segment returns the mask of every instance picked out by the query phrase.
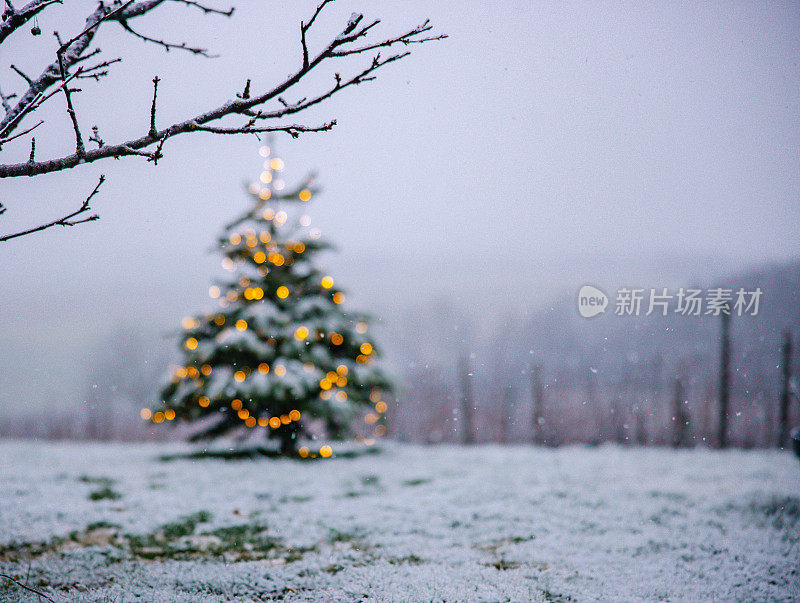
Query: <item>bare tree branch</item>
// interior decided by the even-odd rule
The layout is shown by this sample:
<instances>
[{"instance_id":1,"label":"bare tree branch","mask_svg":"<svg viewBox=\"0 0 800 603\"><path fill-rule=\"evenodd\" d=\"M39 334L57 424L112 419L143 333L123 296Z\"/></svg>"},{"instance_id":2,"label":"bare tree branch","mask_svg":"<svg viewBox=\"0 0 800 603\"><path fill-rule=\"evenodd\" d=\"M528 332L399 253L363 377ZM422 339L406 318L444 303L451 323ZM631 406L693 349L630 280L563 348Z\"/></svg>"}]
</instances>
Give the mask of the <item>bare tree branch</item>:
<instances>
[{"instance_id":1,"label":"bare tree branch","mask_svg":"<svg viewBox=\"0 0 800 603\"><path fill-rule=\"evenodd\" d=\"M48 6L57 3L62 3L62 0L33 0L20 9L14 9L10 2L6 2L7 9L2 16L2 22L0 22L0 44L12 33L31 19Z\"/></svg>"},{"instance_id":2,"label":"bare tree branch","mask_svg":"<svg viewBox=\"0 0 800 603\"><path fill-rule=\"evenodd\" d=\"M149 37L136 31L128 24L127 20L120 20L119 22L123 29L146 42L150 42L163 47L168 52L172 49L184 50L194 54L204 56L208 58L214 58L218 55L209 55L206 49L188 46L185 42L179 44L167 42L167 41Z\"/></svg>"},{"instance_id":3,"label":"bare tree branch","mask_svg":"<svg viewBox=\"0 0 800 603\"><path fill-rule=\"evenodd\" d=\"M323 0L323 3L319 4L311 18L307 23L301 22L300 26L301 28L301 43L303 55L303 65L306 69L309 64L309 55L306 37L307 33L322 10L326 5L335 0Z\"/></svg>"},{"instance_id":4,"label":"bare tree branch","mask_svg":"<svg viewBox=\"0 0 800 603\"><path fill-rule=\"evenodd\" d=\"M157 89L160 79L157 75L153 79L153 85L154 85L150 119L150 129L148 134L151 136L157 135L156 120Z\"/></svg>"},{"instance_id":5,"label":"bare tree branch","mask_svg":"<svg viewBox=\"0 0 800 603\"><path fill-rule=\"evenodd\" d=\"M293 74L272 89L259 95L231 100L212 110L155 132L151 131L139 138L89 151L40 162L8 165L0 165L0 177L30 176L68 169L82 163L90 163L101 159L131 155L140 155L153 159L153 153L142 152L148 147L160 144L168 138L189 132L212 131L216 133L252 133L256 131L251 127L208 126L210 123L232 115L242 114L254 116L252 109L275 99L302 80L306 75L326 59L364 52L364 48L348 49L346 45L363 37L377 22L358 28L364 16L354 13L339 34L321 51ZM406 52L381 61L377 55L369 67L343 83L338 78L335 86L311 100L297 105L289 105L276 110L261 113L258 119L275 119L299 112L327 99L334 94L348 87L373 80L372 73L383 66L408 56ZM421 25L396 37L388 38L377 43L375 47L388 47L413 41L420 34L429 31L430 27L427 21ZM300 128L295 125L259 131L284 131L294 135L305 131L312 132L322 130L318 128ZM312 18L312 23L321 8L333 0L327 0L320 5ZM443 39L443 35L431 39Z\"/></svg>"},{"instance_id":6,"label":"bare tree branch","mask_svg":"<svg viewBox=\"0 0 800 603\"><path fill-rule=\"evenodd\" d=\"M31 139L31 151L27 163L0 164L0 178L39 175L73 168L80 164L111 158L141 156L156 164L163 155L163 147L168 139L185 133L202 132L218 135L284 132L295 138L302 133L329 131L337 122L332 119L318 125L286 122L285 118L321 103L346 88L373 80L377 69L408 56L408 51L396 53L383 60L377 52L369 65L346 77L335 72L333 86L289 104L283 97L294 90L315 69L332 59L443 39L446 35L432 35L429 21L398 35L372 41L367 40L380 21L376 19L366 22L362 14L354 13L335 37L312 55L310 41L311 29L324 9L336 0L320 0L309 20L300 22L301 65L280 83L261 91L254 91L249 78L242 92L233 93L219 106L159 129L156 125L159 77L154 78L149 127L141 137L108 144L100 137L96 125L87 139L98 147L87 150L72 95L81 90L72 82L82 79L100 80L120 58L103 60L86 67L86 61L100 53L100 48L91 48L96 33L105 23L116 22L132 36L163 47L166 51L177 49L208 57L208 51L183 43L177 44L141 33L130 22L167 2L193 7L207 14L231 16L234 11L214 8L195 0L114 0L113 5L100 1L96 8L86 19L82 31L65 42L54 32L59 45L55 61L46 66L38 77L32 79L15 66L10 67L26 81L27 89L19 95L0 93L0 100L5 113L0 120L0 152L3 144L30 133L41 125L43 120L27 128L24 122L55 94L63 92L75 140L75 153L36 161L35 139ZM16 9L6 0L7 6L0 29L0 42L43 9L62 0L31 0L24 8ZM97 217L75 219L88 210L88 203L103 182L103 178L79 210L58 220L23 232L0 238L3 241L58 225L69 226L93 220ZM246 121L237 125L235 117L243 117ZM273 124L263 122L278 120Z\"/></svg>"},{"instance_id":7,"label":"bare tree branch","mask_svg":"<svg viewBox=\"0 0 800 603\"><path fill-rule=\"evenodd\" d=\"M6 138L0 139L0 150L2 150L3 144L20 137L32 131L37 128L45 122L41 120L36 124L23 131L13 135Z\"/></svg>"},{"instance_id":8,"label":"bare tree branch","mask_svg":"<svg viewBox=\"0 0 800 603\"><path fill-rule=\"evenodd\" d=\"M80 74L80 70L78 70L59 86L45 94L44 91L33 97L28 105L18 112L14 118L8 122L8 124L0 130L0 136L5 136L13 130L26 115L33 112L47 100L56 94L61 88L66 86L69 82Z\"/></svg>"},{"instance_id":9,"label":"bare tree branch","mask_svg":"<svg viewBox=\"0 0 800 603\"><path fill-rule=\"evenodd\" d=\"M101 175L97 184L94 189L77 210L63 217L48 223L32 228L0 237L0 242L4 242L19 237L27 235L57 226L73 226L87 222L98 220L99 216L96 214L78 219L74 219L91 210L89 203L96 194L105 180L105 175Z\"/></svg>"},{"instance_id":10,"label":"bare tree branch","mask_svg":"<svg viewBox=\"0 0 800 603\"><path fill-rule=\"evenodd\" d=\"M183 3L183 4L196 7L203 11L206 14L217 14L229 17L233 15L235 9L232 6L229 10L225 11L218 9L211 8L194 1L190 0L172 0L175 2Z\"/></svg>"},{"instance_id":11,"label":"bare tree branch","mask_svg":"<svg viewBox=\"0 0 800 603\"><path fill-rule=\"evenodd\" d=\"M197 126L197 131L207 132L217 134L246 134L253 133L284 132L290 134L293 138L297 138L301 133L312 132L321 132L330 130L337 122L334 120L318 126L308 126L297 124L292 124L272 126L254 126L252 122L238 128L234 127L229 128L204 126Z\"/></svg>"},{"instance_id":12,"label":"bare tree branch","mask_svg":"<svg viewBox=\"0 0 800 603\"><path fill-rule=\"evenodd\" d=\"M11 64L10 67L13 70L25 80L28 84L30 86L33 82L29 76L28 76L18 68L15 65Z\"/></svg>"}]
</instances>

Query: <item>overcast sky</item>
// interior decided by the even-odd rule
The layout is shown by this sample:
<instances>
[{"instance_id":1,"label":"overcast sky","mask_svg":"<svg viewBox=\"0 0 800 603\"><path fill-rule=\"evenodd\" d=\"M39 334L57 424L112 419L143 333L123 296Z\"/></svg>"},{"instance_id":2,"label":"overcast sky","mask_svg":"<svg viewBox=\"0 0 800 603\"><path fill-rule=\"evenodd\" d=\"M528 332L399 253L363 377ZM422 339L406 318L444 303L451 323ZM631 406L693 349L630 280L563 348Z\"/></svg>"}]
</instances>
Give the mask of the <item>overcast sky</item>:
<instances>
[{"instance_id":1,"label":"overcast sky","mask_svg":"<svg viewBox=\"0 0 800 603\"><path fill-rule=\"evenodd\" d=\"M401 321L408 309L435 300L448 300L481 316L534 307L583 283L632 278L653 287L800 256L800 156L800 4L654 3L398 2L339 0L320 20L310 43L323 45L356 10L383 20L379 34L398 32L428 18L449 39L412 48L413 55L380 71L377 81L346 91L297 119L313 125L335 117L339 123L332 132L276 141L290 181L314 169L324 190L309 209L315 223L341 250L326 263L358 304L378 312L388 323ZM261 171L256 139L191 135L169 140L159 166L135 158L102 162L43 177L0 180L0 199L9 209L0 221L3 233L73 210L104 172L109 179L92 204L103 219L77 228L56 230L0 245L0 408L73 400L83 386L85 353L124 324L156 339L208 304L208 283L219 270L219 259L208 251L222 224L248 206L241 185ZM85 129L96 123L107 142L141 136L148 126L152 76L161 76L159 126L184 118L229 99L250 77L257 92L283 79L299 62L298 23L312 14L315 2L284 3L238 0L233 18L207 16L181 6L164 6L137 24L143 32L209 48L222 56L211 60L143 45L112 25L100 32L97 42L107 56L125 59L100 86L87 81L76 105ZM70 37L78 32L93 3L66 1L41 15L42 37L19 31L0 53L0 81L6 93L23 82L7 67L11 62L33 76L54 53L53 28ZM37 131L37 156L71 153L71 132L60 96L47 106L48 128ZM27 160L28 138L0 153L6 163ZM333 78L330 68L316 75L301 93L322 89ZM363 60L343 60L334 67L344 75L363 68Z\"/></svg>"}]
</instances>

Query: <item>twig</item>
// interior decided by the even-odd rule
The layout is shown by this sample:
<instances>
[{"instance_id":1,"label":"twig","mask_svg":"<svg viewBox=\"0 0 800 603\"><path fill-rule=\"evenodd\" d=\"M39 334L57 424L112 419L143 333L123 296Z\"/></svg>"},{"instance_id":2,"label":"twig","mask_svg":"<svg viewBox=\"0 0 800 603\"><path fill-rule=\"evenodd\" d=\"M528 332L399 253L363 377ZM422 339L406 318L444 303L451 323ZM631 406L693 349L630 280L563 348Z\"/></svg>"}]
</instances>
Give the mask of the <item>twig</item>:
<instances>
[{"instance_id":1,"label":"twig","mask_svg":"<svg viewBox=\"0 0 800 603\"><path fill-rule=\"evenodd\" d=\"M201 10L206 14L217 14L229 17L233 15L235 8L231 7L228 11L223 11L219 9L210 8L192 0L172 0L175 2L183 3L183 4L196 7Z\"/></svg>"},{"instance_id":2,"label":"twig","mask_svg":"<svg viewBox=\"0 0 800 603\"><path fill-rule=\"evenodd\" d=\"M301 30L301 43L303 55L303 67L306 68L309 66L309 55L306 37L306 34L313 24L317 17L325 6L334 0L323 0L323 2L318 5L313 15L307 23L301 22L300 26Z\"/></svg>"},{"instance_id":3,"label":"twig","mask_svg":"<svg viewBox=\"0 0 800 603\"><path fill-rule=\"evenodd\" d=\"M23 131L13 135L6 138L0 139L0 149L2 149L3 144L20 137L32 131L37 128L45 122L41 119L37 124Z\"/></svg>"},{"instance_id":4,"label":"twig","mask_svg":"<svg viewBox=\"0 0 800 603\"><path fill-rule=\"evenodd\" d=\"M209 58L216 58L216 55L209 55L207 49L188 46L185 42L179 44L167 42L167 41L149 37L134 30L127 22L128 21L120 18L119 22L123 29L146 42L150 42L163 47L167 53L172 49L184 50L196 55L200 55Z\"/></svg>"},{"instance_id":5,"label":"twig","mask_svg":"<svg viewBox=\"0 0 800 603\"><path fill-rule=\"evenodd\" d=\"M63 55L64 45L62 44L57 53L61 78L64 83L62 87L66 99L67 107L67 112L72 122L76 143L76 153L79 158L83 157L85 153L85 148L71 97L71 90L66 84L66 69L64 64ZM57 40L59 38L56 33Z\"/></svg>"},{"instance_id":6,"label":"twig","mask_svg":"<svg viewBox=\"0 0 800 603\"><path fill-rule=\"evenodd\" d=\"M0 237L0 242L4 242L11 239L27 235L57 226L74 226L83 223L98 220L99 216L96 213L88 217L77 220L72 219L91 210L89 203L99 190L105 179L105 175L101 175L97 184L91 193L77 210L61 218L45 224L29 229Z\"/></svg>"},{"instance_id":7,"label":"twig","mask_svg":"<svg viewBox=\"0 0 800 603\"><path fill-rule=\"evenodd\" d=\"M156 136L157 132L156 125L156 114L157 92L158 84L160 80L158 76L155 76L152 81L154 85L153 96L150 115L150 123L149 136Z\"/></svg>"},{"instance_id":8,"label":"twig","mask_svg":"<svg viewBox=\"0 0 800 603\"><path fill-rule=\"evenodd\" d=\"M18 68L14 65L12 64L11 63L10 68L14 71L27 82L29 86L33 84L33 80Z\"/></svg>"},{"instance_id":9,"label":"twig","mask_svg":"<svg viewBox=\"0 0 800 603\"><path fill-rule=\"evenodd\" d=\"M42 592L26 585L22 583L10 576L5 574L0 574L0 577L4 578L14 583L20 587L26 590L34 593L41 597L43 597L49 601L56 603L53 599Z\"/></svg>"},{"instance_id":10,"label":"twig","mask_svg":"<svg viewBox=\"0 0 800 603\"><path fill-rule=\"evenodd\" d=\"M313 132L321 132L331 130L336 124L336 119L318 126L308 126L297 124L293 124L273 126L255 127L250 123L238 128L234 127L227 128L223 127L199 126L195 126L197 131L207 132L217 134L241 134L258 133L277 132L281 131L289 134L294 138L298 137L300 133Z\"/></svg>"},{"instance_id":11,"label":"twig","mask_svg":"<svg viewBox=\"0 0 800 603\"><path fill-rule=\"evenodd\" d=\"M79 73L76 79L85 79L92 78L99 82L99 78L109 74L106 68L123 60L120 58L110 60L104 61L90 67L81 68Z\"/></svg>"}]
</instances>

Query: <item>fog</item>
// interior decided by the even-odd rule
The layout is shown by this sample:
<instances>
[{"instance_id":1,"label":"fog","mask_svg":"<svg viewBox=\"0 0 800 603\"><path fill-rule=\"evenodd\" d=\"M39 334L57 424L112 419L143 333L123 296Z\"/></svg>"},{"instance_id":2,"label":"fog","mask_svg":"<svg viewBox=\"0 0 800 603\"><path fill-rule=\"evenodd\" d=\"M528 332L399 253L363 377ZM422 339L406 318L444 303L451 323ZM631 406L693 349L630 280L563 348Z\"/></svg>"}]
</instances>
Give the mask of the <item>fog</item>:
<instances>
[{"instance_id":1,"label":"fog","mask_svg":"<svg viewBox=\"0 0 800 603\"><path fill-rule=\"evenodd\" d=\"M588 282L663 287L713 278L800 256L800 126L800 12L797 5L632 5L499 3L341 2L323 17L312 43L322 44L356 10L382 19L382 31L395 32L428 18L449 39L414 48L411 56L380 71L377 80L347 91L298 118L310 125L337 118L333 132L276 138L274 147L287 164L287 181L316 170L323 192L309 208L314 221L340 250L325 263L349 293L349 301L381 317L385 339L403 334L410 315L435 322L430 309L447 303L489 332L509 315L533 312ZM257 139L189 135L169 140L157 167L138 158L101 162L37 178L0 181L0 200L8 207L0 231L7 232L58 216L80 204L103 172L109 179L93 202L101 221L10 241L0 246L0 413L81 405L92 365L117 333L134 332L153 345L151 362L160 364L182 317L208 307L207 286L221 267L211 248L223 224L250 203L241 186L260 172ZM149 33L198 44L222 56L210 60L162 50L131 39L115 26L100 34L99 47L125 59L99 86L87 81L76 101L79 115L110 141L142 134L148 125L152 76L161 76L159 124L184 118L234 95L249 77L257 88L278 81L299 62L298 23L313 11L313 3L276 4L239 1L232 19L205 16L177 6L161 8L141 24ZM55 51L52 29L74 36L92 2L74 2L46 11L40 21L44 35L31 44L25 35L5 45L0 78L5 92L21 82L6 64L10 62L31 73ZM39 155L71 152L70 126L58 97L43 112L57 124L36 136ZM4 163L27 160L28 138L3 148ZM328 85L332 72L317 73L308 89ZM356 59L336 66L344 75L360 68ZM408 336L435 347L422 327ZM389 355L389 361L401 367L409 358Z\"/></svg>"}]
</instances>

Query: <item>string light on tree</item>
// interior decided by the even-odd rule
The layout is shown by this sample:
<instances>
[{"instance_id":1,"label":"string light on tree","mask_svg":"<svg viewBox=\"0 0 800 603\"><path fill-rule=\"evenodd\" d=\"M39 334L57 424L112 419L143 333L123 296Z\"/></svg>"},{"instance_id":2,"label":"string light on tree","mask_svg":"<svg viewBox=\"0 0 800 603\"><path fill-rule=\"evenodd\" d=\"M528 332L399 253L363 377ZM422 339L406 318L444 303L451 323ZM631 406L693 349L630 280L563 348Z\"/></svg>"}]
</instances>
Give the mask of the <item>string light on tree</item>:
<instances>
[{"instance_id":1,"label":"string light on tree","mask_svg":"<svg viewBox=\"0 0 800 603\"><path fill-rule=\"evenodd\" d=\"M345 296L334 279L315 264L317 253L330 249L318 228L311 229L306 207L318 191L311 175L292 188L284 180L285 163L267 144L258 150L265 167L257 179L246 187L251 200L249 210L226 226L217 242L227 276L208 288L209 296L219 308L203 316L187 316L182 322L182 365L174 369L162 394L164 405L160 410L141 409L141 419L154 422L185 422L197 425L196 438L211 438L230 433L261 433L268 439L277 440L280 452L309 458L333 456L333 448L326 444L316 450L299 444L312 423L324 426L326 435L333 439L343 436L357 421L369 429L370 438L359 437L366 445L385 432L383 396L392 386L377 366L379 352L367 333L368 317L344 309Z\"/></svg>"}]
</instances>

